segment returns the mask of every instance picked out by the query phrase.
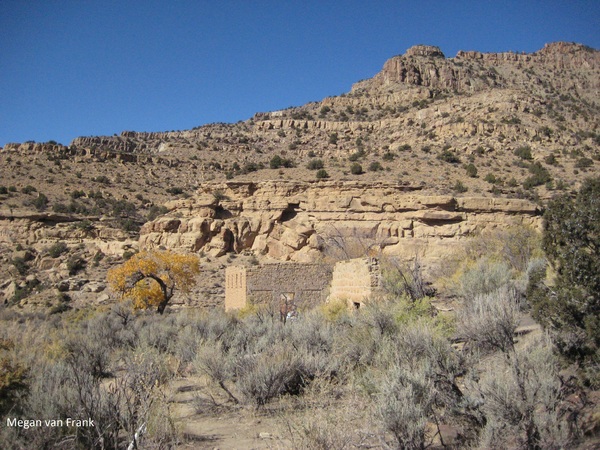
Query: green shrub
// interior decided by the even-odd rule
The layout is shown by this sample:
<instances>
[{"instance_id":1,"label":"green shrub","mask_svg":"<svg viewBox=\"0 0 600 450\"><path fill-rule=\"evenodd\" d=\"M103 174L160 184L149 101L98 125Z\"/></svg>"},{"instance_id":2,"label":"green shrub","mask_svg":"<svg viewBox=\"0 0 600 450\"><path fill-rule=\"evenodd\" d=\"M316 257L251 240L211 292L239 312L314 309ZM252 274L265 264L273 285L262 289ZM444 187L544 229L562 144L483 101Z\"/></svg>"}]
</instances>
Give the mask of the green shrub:
<instances>
[{"instance_id":1,"label":"green shrub","mask_svg":"<svg viewBox=\"0 0 600 450\"><path fill-rule=\"evenodd\" d=\"M66 243L59 241L51 246L48 250L48 254L53 258L57 258L67 251L68 247Z\"/></svg>"},{"instance_id":2,"label":"green shrub","mask_svg":"<svg viewBox=\"0 0 600 450\"><path fill-rule=\"evenodd\" d=\"M88 219L84 219L74 223L73 227L79 230L86 231L91 231L94 229L94 225Z\"/></svg>"},{"instance_id":3,"label":"green shrub","mask_svg":"<svg viewBox=\"0 0 600 450\"><path fill-rule=\"evenodd\" d=\"M473 163L471 163L466 166L466 172L469 177L473 178L477 177L478 170L477 169Z\"/></svg>"},{"instance_id":4,"label":"green shrub","mask_svg":"<svg viewBox=\"0 0 600 450\"><path fill-rule=\"evenodd\" d=\"M554 154L550 154L544 158L544 162L549 165L555 166L559 163L558 162L555 155Z\"/></svg>"},{"instance_id":5,"label":"green shrub","mask_svg":"<svg viewBox=\"0 0 600 450\"><path fill-rule=\"evenodd\" d=\"M297 355L279 346L272 346L266 351L250 356L239 361L237 369L237 378L236 385L246 398L260 408L278 396L288 393L296 393L301 389L306 381L303 365Z\"/></svg>"},{"instance_id":6,"label":"green shrub","mask_svg":"<svg viewBox=\"0 0 600 450\"><path fill-rule=\"evenodd\" d=\"M182 188L178 187L170 187L166 189L166 192L173 195L179 195L183 193L184 191Z\"/></svg>"},{"instance_id":7,"label":"green shrub","mask_svg":"<svg viewBox=\"0 0 600 450\"><path fill-rule=\"evenodd\" d=\"M329 139L328 140L329 144L337 144L338 140L338 134L334 132L329 135Z\"/></svg>"},{"instance_id":8,"label":"green shrub","mask_svg":"<svg viewBox=\"0 0 600 450\"><path fill-rule=\"evenodd\" d=\"M245 164L242 170L242 172L247 173L249 173L257 171L261 168L258 163L250 162Z\"/></svg>"},{"instance_id":9,"label":"green shrub","mask_svg":"<svg viewBox=\"0 0 600 450\"><path fill-rule=\"evenodd\" d=\"M72 308L69 304L65 302L61 302L49 309L48 315L52 315L59 314L66 312L72 309Z\"/></svg>"},{"instance_id":10,"label":"green shrub","mask_svg":"<svg viewBox=\"0 0 600 450\"><path fill-rule=\"evenodd\" d=\"M491 184L495 184L498 181L496 177L493 173L488 173L484 178L485 181Z\"/></svg>"},{"instance_id":11,"label":"green shrub","mask_svg":"<svg viewBox=\"0 0 600 450\"><path fill-rule=\"evenodd\" d=\"M138 232L140 229L140 224L138 223L134 220L130 218L121 218L118 222L118 226L123 230L129 232Z\"/></svg>"},{"instance_id":12,"label":"green shrub","mask_svg":"<svg viewBox=\"0 0 600 450\"><path fill-rule=\"evenodd\" d=\"M516 116L512 116L509 118L504 117L502 120L503 123L511 124L515 124L516 125L521 124L521 120L517 117Z\"/></svg>"},{"instance_id":13,"label":"green shrub","mask_svg":"<svg viewBox=\"0 0 600 450\"><path fill-rule=\"evenodd\" d=\"M73 255L73 256L69 257L67 261L67 269L69 273L69 275L74 275L85 268L86 264L85 260L77 256Z\"/></svg>"},{"instance_id":14,"label":"green shrub","mask_svg":"<svg viewBox=\"0 0 600 450\"><path fill-rule=\"evenodd\" d=\"M27 194L29 194L33 192L37 192L37 189L34 187L30 185L28 185L23 188L22 189L22 193Z\"/></svg>"},{"instance_id":15,"label":"green shrub","mask_svg":"<svg viewBox=\"0 0 600 450\"><path fill-rule=\"evenodd\" d=\"M52 207L52 210L57 213L67 213L68 211L68 207L64 203L58 202L59 203L54 203Z\"/></svg>"},{"instance_id":16,"label":"green shrub","mask_svg":"<svg viewBox=\"0 0 600 450\"><path fill-rule=\"evenodd\" d=\"M110 184L110 180L107 176L103 175L99 175L101 176L93 177L92 176L92 181L103 184L107 184L106 185Z\"/></svg>"},{"instance_id":17,"label":"green shrub","mask_svg":"<svg viewBox=\"0 0 600 450\"><path fill-rule=\"evenodd\" d=\"M122 258L123 256L123 260L126 261L128 260L136 254L136 252L132 250L128 250L124 252Z\"/></svg>"},{"instance_id":18,"label":"green shrub","mask_svg":"<svg viewBox=\"0 0 600 450\"><path fill-rule=\"evenodd\" d=\"M219 190L215 190L212 194L214 199L218 202L230 200L229 196L223 192L224 191L217 189Z\"/></svg>"},{"instance_id":19,"label":"green shrub","mask_svg":"<svg viewBox=\"0 0 600 450\"><path fill-rule=\"evenodd\" d=\"M364 150L360 150L350 155L348 158L349 161L354 162L359 160L364 157L366 153L365 152Z\"/></svg>"},{"instance_id":20,"label":"green shrub","mask_svg":"<svg viewBox=\"0 0 600 450\"><path fill-rule=\"evenodd\" d=\"M384 153L382 157L383 160L386 161L392 161L395 159L396 155L394 153L387 151L389 152Z\"/></svg>"},{"instance_id":21,"label":"green shrub","mask_svg":"<svg viewBox=\"0 0 600 450\"><path fill-rule=\"evenodd\" d=\"M157 218L158 216L166 214L168 212L168 208L164 206L158 206L155 205L151 206L147 215L147 221L151 221Z\"/></svg>"},{"instance_id":22,"label":"green shrub","mask_svg":"<svg viewBox=\"0 0 600 450\"><path fill-rule=\"evenodd\" d=\"M28 369L26 365L11 358L10 353L14 347L13 341L8 339L0 339L0 373L2 376L0 379L0 414L3 417L10 412L14 412L19 401L26 392L28 387ZM0 432L0 440L4 436Z\"/></svg>"},{"instance_id":23,"label":"green shrub","mask_svg":"<svg viewBox=\"0 0 600 450\"><path fill-rule=\"evenodd\" d=\"M523 146L518 148L514 150L514 155L524 160L531 160L533 159L531 151L531 148L528 146Z\"/></svg>"},{"instance_id":24,"label":"green shrub","mask_svg":"<svg viewBox=\"0 0 600 450\"><path fill-rule=\"evenodd\" d=\"M328 173L325 169L319 169L316 173L316 178L319 179L325 179L330 177Z\"/></svg>"},{"instance_id":25,"label":"green shrub","mask_svg":"<svg viewBox=\"0 0 600 450\"><path fill-rule=\"evenodd\" d=\"M373 171L375 171L373 172L385 170L384 169L381 164L377 161L373 161L375 162L371 162L368 168L369 171Z\"/></svg>"},{"instance_id":26,"label":"green shrub","mask_svg":"<svg viewBox=\"0 0 600 450\"><path fill-rule=\"evenodd\" d=\"M545 335L524 341L517 350L512 353L510 358L494 358L483 363L481 373L481 378L478 382L482 403L481 413L487 418L480 434L479 448L571 448L573 443L568 436L569 420L565 415L557 414L557 408L564 400L561 387L560 367L553 346Z\"/></svg>"},{"instance_id":27,"label":"green shrub","mask_svg":"<svg viewBox=\"0 0 600 450\"><path fill-rule=\"evenodd\" d=\"M395 440L393 448L404 449L418 449L426 447L427 437L426 429L429 416L431 412L434 400L434 391L432 383L421 370L411 370L407 367L395 366L387 375L381 384L380 393L377 399L377 406L376 413L385 429L391 433Z\"/></svg>"},{"instance_id":28,"label":"green shrub","mask_svg":"<svg viewBox=\"0 0 600 450\"><path fill-rule=\"evenodd\" d=\"M594 164L592 159L585 157L581 157L583 158L578 159L576 163L575 162L575 167L579 169L582 169L590 167Z\"/></svg>"},{"instance_id":29,"label":"green shrub","mask_svg":"<svg viewBox=\"0 0 600 450\"><path fill-rule=\"evenodd\" d=\"M43 210L47 207L48 203L48 199L43 193L39 193L37 197L35 198L33 202L33 206L39 211Z\"/></svg>"},{"instance_id":30,"label":"green shrub","mask_svg":"<svg viewBox=\"0 0 600 450\"><path fill-rule=\"evenodd\" d=\"M308 162L307 167L310 170L315 170L322 169L324 168L324 164L322 160L320 159L312 159Z\"/></svg>"},{"instance_id":31,"label":"green shrub","mask_svg":"<svg viewBox=\"0 0 600 450\"><path fill-rule=\"evenodd\" d=\"M71 192L70 197L73 199L77 199L85 196L85 192L82 190L75 190Z\"/></svg>"},{"instance_id":32,"label":"green shrub","mask_svg":"<svg viewBox=\"0 0 600 450\"><path fill-rule=\"evenodd\" d=\"M463 193L468 191L468 188L459 180L457 180L453 187L453 190L458 193Z\"/></svg>"},{"instance_id":33,"label":"green shrub","mask_svg":"<svg viewBox=\"0 0 600 450\"><path fill-rule=\"evenodd\" d=\"M17 271L20 275L24 275L28 272L29 268L24 257L16 257L11 260L12 265L17 269Z\"/></svg>"},{"instance_id":34,"label":"green shrub","mask_svg":"<svg viewBox=\"0 0 600 450\"><path fill-rule=\"evenodd\" d=\"M447 149L445 150L444 150L439 154L437 158L442 161L449 163L456 164L460 163L460 159L456 154L451 151Z\"/></svg>"},{"instance_id":35,"label":"green shrub","mask_svg":"<svg viewBox=\"0 0 600 450\"><path fill-rule=\"evenodd\" d=\"M529 171L532 175L530 176L524 181L523 186L526 189L530 189L536 186L539 186L544 184L551 180L551 176L547 169L539 162L534 162L529 167Z\"/></svg>"},{"instance_id":36,"label":"green shrub","mask_svg":"<svg viewBox=\"0 0 600 450\"><path fill-rule=\"evenodd\" d=\"M269 163L270 168L273 169L277 169L283 166L283 160L280 155L276 155L274 156L273 156Z\"/></svg>"},{"instance_id":37,"label":"green shrub","mask_svg":"<svg viewBox=\"0 0 600 450\"><path fill-rule=\"evenodd\" d=\"M8 194L8 189L4 186L0 186L0 195L3 195Z\"/></svg>"},{"instance_id":38,"label":"green shrub","mask_svg":"<svg viewBox=\"0 0 600 450\"><path fill-rule=\"evenodd\" d=\"M355 175L358 175L363 173L363 169L361 165L358 163L353 163L350 167L350 172Z\"/></svg>"}]
</instances>

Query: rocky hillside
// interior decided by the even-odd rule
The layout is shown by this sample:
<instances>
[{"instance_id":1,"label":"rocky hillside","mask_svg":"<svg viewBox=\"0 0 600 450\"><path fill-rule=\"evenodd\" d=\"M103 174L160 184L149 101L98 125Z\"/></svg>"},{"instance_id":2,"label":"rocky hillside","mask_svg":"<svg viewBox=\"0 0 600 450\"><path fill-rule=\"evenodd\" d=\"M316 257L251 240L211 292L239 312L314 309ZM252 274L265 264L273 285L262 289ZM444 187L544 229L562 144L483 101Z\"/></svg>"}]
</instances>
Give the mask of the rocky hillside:
<instances>
[{"instance_id":1,"label":"rocky hillside","mask_svg":"<svg viewBox=\"0 0 600 450\"><path fill-rule=\"evenodd\" d=\"M339 235L358 235L396 253L406 253L406 239L417 238L429 246L459 239L476 231L517 223L539 224L539 207L556 192L576 189L583 178L600 172L600 51L578 44L557 42L531 54L464 51L449 59L437 47L418 45L387 61L376 76L356 83L347 94L279 111L257 113L251 119L233 124L211 124L184 131L156 132L123 132L119 135L77 138L67 146L56 143L7 143L0 152L0 286L14 295L15 288L32 291L32 282L49 288L71 277L85 274L89 282L102 280L105 268L120 261L122 253L137 249L138 238L143 246L167 246L204 252L213 258L224 253L248 252L278 259L306 260L327 256L322 242L335 243L335 233L325 233L326 227L347 230ZM48 262L48 249L60 241L67 244L70 250ZM81 269L72 269L77 258L87 262Z\"/></svg>"}]
</instances>

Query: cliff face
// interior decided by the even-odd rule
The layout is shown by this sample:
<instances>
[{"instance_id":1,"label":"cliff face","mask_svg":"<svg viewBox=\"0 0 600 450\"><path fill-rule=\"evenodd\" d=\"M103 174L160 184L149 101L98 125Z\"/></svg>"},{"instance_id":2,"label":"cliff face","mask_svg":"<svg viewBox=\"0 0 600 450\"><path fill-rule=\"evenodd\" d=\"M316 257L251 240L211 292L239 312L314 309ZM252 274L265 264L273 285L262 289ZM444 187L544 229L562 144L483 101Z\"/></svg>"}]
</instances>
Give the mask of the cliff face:
<instances>
[{"instance_id":1,"label":"cliff face","mask_svg":"<svg viewBox=\"0 0 600 450\"><path fill-rule=\"evenodd\" d=\"M485 53L474 51L459 51L454 59L446 59L439 48L430 46L414 46L403 55L393 57L384 64L383 70L367 83L363 83L360 87L364 88L368 85L387 85L394 83L425 87L442 91L453 91L459 93L471 93L496 87L506 87L518 88L530 84L541 84L541 79L532 74L530 78L524 71L535 69L547 72L561 70L594 71L600 67L600 53L594 50L579 44L560 42L545 45L543 49L531 54L510 52L496 53ZM597 76L578 85L578 91L584 94L599 87L600 80Z\"/></svg>"},{"instance_id":2,"label":"cliff face","mask_svg":"<svg viewBox=\"0 0 600 450\"><path fill-rule=\"evenodd\" d=\"M421 195L415 192L417 188L388 184L368 184L348 182L317 182L313 183L291 182L231 183L206 185L196 197L171 203L169 214L144 225L141 231L140 248L165 247L185 251L204 251L216 256L232 251L238 253L248 250L279 260L314 262L327 257L353 257L372 252L411 258L418 254L426 263L432 263L452 251L455 245L468 236L488 230L518 226L541 227L540 210L527 200Z\"/></svg>"}]
</instances>

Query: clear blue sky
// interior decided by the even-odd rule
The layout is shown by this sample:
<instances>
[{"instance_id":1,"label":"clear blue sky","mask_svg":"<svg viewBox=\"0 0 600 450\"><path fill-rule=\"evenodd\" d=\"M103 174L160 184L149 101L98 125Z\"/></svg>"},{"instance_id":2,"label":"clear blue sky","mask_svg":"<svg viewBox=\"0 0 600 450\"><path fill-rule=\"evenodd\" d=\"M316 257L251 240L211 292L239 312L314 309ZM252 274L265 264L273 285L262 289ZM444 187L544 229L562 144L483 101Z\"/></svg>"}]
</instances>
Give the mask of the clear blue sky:
<instances>
[{"instance_id":1,"label":"clear blue sky","mask_svg":"<svg viewBox=\"0 0 600 450\"><path fill-rule=\"evenodd\" d=\"M275 110L347 92L355 81L373 76L389 58L416 44L438 45L449 58L459 50L534 52L553 40L576 41L600 49L600 1L508 1L398 1L376 0L353 1L219 0L192 1L118 0L2 0L0 4L0 143L55 140L67 144L76 136L114 134L123 130L156 131L187 129L207 123L244 121L258 111Z\"/></svg>"}]
</instances>

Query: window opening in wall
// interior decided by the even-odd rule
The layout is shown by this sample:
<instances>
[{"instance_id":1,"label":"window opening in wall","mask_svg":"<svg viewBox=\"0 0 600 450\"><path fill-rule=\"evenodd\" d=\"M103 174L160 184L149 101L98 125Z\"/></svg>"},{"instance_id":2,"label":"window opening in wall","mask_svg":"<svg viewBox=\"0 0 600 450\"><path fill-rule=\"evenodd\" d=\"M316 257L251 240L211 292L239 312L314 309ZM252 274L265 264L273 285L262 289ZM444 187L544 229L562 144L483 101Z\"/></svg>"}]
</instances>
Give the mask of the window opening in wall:
<instances>
[{"instance_id":1,"label":"window opening in wall","mask_svg":"<svg viewBox=\"0 0 600 450\"><path fill-rule=\"evenodd\" d=\"M294 301L295 293L282 293L280 296L280 320L285 324L289 320L294 320L297 315L296 306Z\"/></svg>"}]
</instances>

